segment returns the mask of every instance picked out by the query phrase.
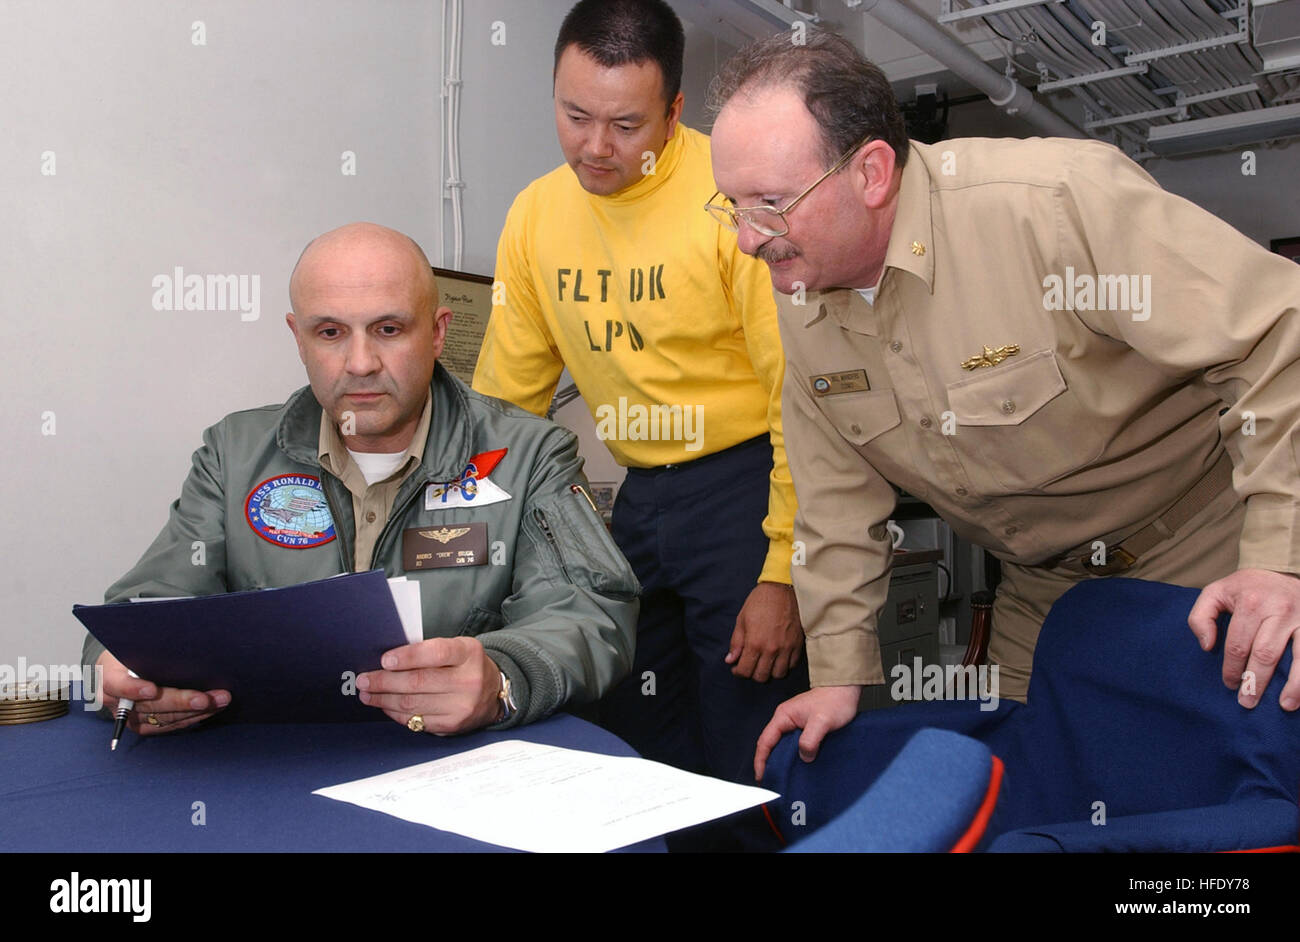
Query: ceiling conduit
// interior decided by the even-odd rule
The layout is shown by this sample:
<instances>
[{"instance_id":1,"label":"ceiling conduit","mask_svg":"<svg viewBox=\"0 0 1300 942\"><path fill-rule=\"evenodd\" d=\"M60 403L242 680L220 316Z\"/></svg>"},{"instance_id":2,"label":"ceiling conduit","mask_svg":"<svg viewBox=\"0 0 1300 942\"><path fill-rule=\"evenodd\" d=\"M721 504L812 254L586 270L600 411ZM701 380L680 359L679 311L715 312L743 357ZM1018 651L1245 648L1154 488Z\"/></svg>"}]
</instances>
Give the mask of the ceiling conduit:
<instances>
[{"instance_id":1,"label":"ceiling conduit","mask_svg":"<svg viewBox=\"0 0 1300 942\"><path fill-rule=\"evenodd\" d=\"M1011 114L1027 121L1049 136L1079 138L1087 136L1081 130L1034 98L1029 90L991 68L982 60L932 21L899 0L844 0L847 7L870 15L938 61L953 72L989 96L991 103Z\"/></svg>"}]
</instances>

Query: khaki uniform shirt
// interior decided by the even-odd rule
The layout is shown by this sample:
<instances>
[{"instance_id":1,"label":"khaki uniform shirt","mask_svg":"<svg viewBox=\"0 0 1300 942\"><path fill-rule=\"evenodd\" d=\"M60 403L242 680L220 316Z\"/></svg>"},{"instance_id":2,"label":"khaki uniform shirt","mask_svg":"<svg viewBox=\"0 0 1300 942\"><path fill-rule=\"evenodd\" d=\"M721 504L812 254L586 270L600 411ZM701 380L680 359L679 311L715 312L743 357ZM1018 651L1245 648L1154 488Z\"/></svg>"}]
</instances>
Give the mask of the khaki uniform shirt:
<instances>
[{"instance_id":1,"label":"khaki uniform shirt","mask_svg":"<svg viewBox=\"0 0 1300 942\"><path fill-rule=\"evenodd\" d=\"M798 501L793 572L814 686L883 683L875 619L887 595L890 542L883 526L895 503L891 481L933 506L958 535L1015 564L1038 565L1068 552L1086 553L1095 539L1114 545L1152 521L1205 473L1226 448L1234 465L1234 487L1247 504L1238 565L1300 574L1300 267L1256 244L1210 214L1164 190L1115 148L1094 141L961 139L930 146L912 143L875 305L848 288L777 299L787 362L783 401L787 450ZM984 355L994 365L964 370L963 362Z\"/></svg>"},{"instance_id":2,"label":"khaki uniform shirt","mask_svg":"<svg viewBox=\"0 0 1300 942\"><path fill-rule=\"evenodd\" d=\"M318 458L322 468L339 478L352 496L355 527L354 571L361 572L370 569L376 542L387 523L390 512L402 483L421 464L431 422L432 400L431 394L426 400L420 419L405 455L394 473L384 480L368 485L362 472L348 451L332 418L322 410Z\"/></svg>"}]
</instances>

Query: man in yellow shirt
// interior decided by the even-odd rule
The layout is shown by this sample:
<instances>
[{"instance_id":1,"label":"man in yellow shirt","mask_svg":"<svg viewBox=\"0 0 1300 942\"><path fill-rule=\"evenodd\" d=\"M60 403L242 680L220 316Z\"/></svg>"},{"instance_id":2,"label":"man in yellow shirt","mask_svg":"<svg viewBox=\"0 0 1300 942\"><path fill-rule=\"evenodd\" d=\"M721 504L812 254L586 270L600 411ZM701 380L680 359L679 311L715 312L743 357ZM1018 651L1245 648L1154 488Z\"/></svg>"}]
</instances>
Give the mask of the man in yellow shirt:
<instances>
[{"instance_id":1,"label":"man in yellow shirt","mask_svg":"<svg viewBox=\"0 0 1300 942\"><path fill-rule=\"evenodd\" d=\"M558 135L567 164L535 181L515 199L499 242L496 275L506 294L488 326L473 386L543 415L566 365L596 419L597 432L628 472L615 507L612 531L644 587L634 672L603 704L602 722L648 757L735 780L746 775L757 737L776 703L807 688L802 631L790 583L794 502L781 435L780 382L784 366L766 267L739 252L734 234L722 231L700 210L713 191L708 138L680 124L683 32L676 15L660 0L583 0L566 17L557 42L554 94Z\"/></svg>"}]
</instances>

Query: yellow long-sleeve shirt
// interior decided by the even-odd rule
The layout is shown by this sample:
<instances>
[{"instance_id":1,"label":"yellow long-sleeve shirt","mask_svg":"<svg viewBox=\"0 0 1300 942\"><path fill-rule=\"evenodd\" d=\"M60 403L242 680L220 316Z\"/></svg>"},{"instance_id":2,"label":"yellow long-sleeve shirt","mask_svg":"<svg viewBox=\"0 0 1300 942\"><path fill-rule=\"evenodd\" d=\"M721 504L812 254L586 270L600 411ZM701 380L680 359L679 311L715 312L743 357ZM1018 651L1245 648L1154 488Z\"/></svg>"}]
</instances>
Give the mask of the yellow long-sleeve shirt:
<instances>
[{"instance_id":1,"label":"yellow long-sleeve shirt","mask_svg":"<svg viewBox=\"0 0 1300 942\"><path fill-rule=\"evenodd\" d=\"M620 465L646 467L692 461L770 431L774 460L764 532L771 542L760 580L789 584L795 498L786 460L781 423L781 389L784 366L770 279L765 264L738 251L735 234L718 225L702 209L714 191L708 137L680 124L648 175L611 197L588 194L567 164L534 181L514 200L499 243L495 278L505 290L489 321L473 383L475 390L511 401L539 415L544 414L566 365L595 418L598 433Z\"/></svg>"}]
</instances>

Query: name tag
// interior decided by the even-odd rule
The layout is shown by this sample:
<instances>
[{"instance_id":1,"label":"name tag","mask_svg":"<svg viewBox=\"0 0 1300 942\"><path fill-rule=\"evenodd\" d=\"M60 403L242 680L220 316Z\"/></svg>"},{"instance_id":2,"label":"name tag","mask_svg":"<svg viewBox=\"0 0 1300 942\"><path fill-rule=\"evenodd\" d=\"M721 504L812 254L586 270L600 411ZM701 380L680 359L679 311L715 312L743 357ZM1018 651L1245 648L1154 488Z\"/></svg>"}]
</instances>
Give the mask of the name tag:
<instances>
[{"instance_id":1,"label":"name tag","mask_svg":"<svg viewBox=\"0 0 1300 942\"><path fill-rule=\"evenodd\" d=\"M816 375L809 378L814 396L819 397L852 392L869 391L870 388L866 372L861 370L845 371Z\"/></svg>"},{"instance_id":2,"label":"name tag","mask_svg":"<svg viewBox=\"0 0 1300 942\"><path fill-rule=\"evenodd\" d=\"M487 553L488 545L487 523L481 522L408 529L403 531L402 542L403 567L407 572L431 569L486 565L488 561Z\"/></svg>"}]
</instances>

